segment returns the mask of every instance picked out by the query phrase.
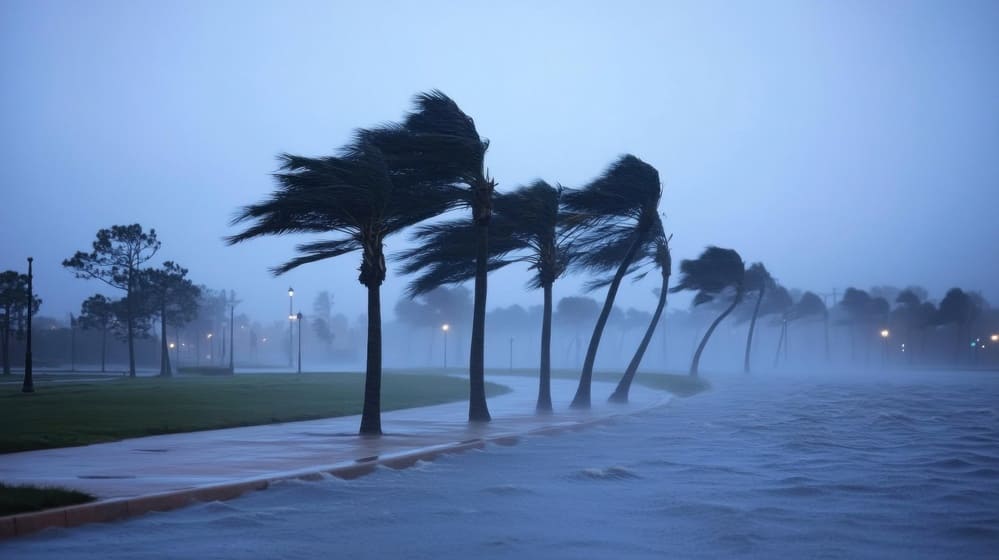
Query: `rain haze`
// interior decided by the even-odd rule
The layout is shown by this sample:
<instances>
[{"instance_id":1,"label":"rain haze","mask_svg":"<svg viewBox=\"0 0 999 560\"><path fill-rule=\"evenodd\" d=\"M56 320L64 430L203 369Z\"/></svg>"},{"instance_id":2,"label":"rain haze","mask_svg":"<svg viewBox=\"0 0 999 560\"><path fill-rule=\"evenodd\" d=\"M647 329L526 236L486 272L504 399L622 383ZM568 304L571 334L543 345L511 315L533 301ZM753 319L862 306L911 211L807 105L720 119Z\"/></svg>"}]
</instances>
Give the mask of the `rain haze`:
<instances>
[{"instance_id":1,"label":"rain haze","mask_svg":"<svg viewBox=\"0 0 999 560\"><path fill-rule=\"evenodd\" d=\"M350 140L353 129L401 119L416 92L439 88L457 101L491 142L486 161L502 192L539 178L575 188L587 183L621 153L632 153L660 169L674 260L693 257L708 244L737 247L747 262L763 260L783 284L824 293L851 286L922 284L936 298L955 285L978 291L997 302L999 207L999 73L999 7L991 2L744 2L420 2L6 2L2 3L0 50L2 69L2 220L17 242L4 244L0 258L6 268L23 267L25 257L34 256L43 315L66 317L96 286L75 280L60 262L89 245L97 228L136 222L156 230L163 245L159 257L183 264L198 283L237 291L251 316L282 318L286 313L285 292L289 284L305 296L330 289L340 310L352 318L365 310L355 262L346 259L306 266L274 280L267 269L288 260L300 238L272 238L227 248L222 238L235 232L228 223L240 206L261 200L273 189L278 153L326 156ZM507 306L523 298L523 269L498 272L489 306ZM390 265L383 297L394 301L406 286ZM631 306L653 300L648 289L622 290L621 303ZM559 294L579 293L582 282L570 275L558 288ZM389 253L406 246L405 235L387 241Z\"/></svg>"},{"instance_id":2,"label":"rain haze","mask_svg":"<svg viewBox=\"0 0 999 560\"><path fill-rule=\"evenodd\" d=\"M0 558L431 558L992 558L999 546L999 8L996 1L301 1L0 1L0 221L9 232L0 259Z\"/></svg>"}]
</instances>

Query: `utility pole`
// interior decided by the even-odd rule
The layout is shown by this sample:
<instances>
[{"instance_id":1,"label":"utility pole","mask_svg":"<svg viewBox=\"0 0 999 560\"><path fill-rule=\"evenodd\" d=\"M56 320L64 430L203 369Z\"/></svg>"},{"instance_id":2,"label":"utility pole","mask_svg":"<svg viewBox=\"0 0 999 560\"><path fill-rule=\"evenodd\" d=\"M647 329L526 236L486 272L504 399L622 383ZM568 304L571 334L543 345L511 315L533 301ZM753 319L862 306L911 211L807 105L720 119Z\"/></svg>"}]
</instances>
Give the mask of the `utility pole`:
<instances>
[{"instance_id":1,"label":"utility pole","mask_svg":"<svg viewBox=\"0 0 999 560\"><path fill-rule=\"evenodd\" d=\"M27 318L26 353L25 358L24 375L22 388L22 392L27 393L34 393L32 365L32 331L33 293L33 273L32 268L33 258L28 256L28 285Z\"/></svg>"}]
</instances>

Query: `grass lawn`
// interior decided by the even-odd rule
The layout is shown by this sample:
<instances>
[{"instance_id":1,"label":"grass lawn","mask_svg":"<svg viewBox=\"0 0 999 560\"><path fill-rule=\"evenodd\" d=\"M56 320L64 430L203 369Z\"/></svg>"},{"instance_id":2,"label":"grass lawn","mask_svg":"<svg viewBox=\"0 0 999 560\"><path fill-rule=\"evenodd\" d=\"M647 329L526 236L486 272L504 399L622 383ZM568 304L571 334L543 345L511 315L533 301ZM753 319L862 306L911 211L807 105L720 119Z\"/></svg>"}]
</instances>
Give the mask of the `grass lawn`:
<instances>
[{"instance_id":1,"label":"grass lawn","mask_svg":"<svg viewBox=\"0 0 999 560\"><path fill-rule=\"evenodd\" d=\"M24 485L13 486L0 483L0 516L37 511L52 508L86 503L94 500L94 497L81 492L57 488L39 487Z\"/></svg>"},{"instance_id":2,"label":"grass lawn","mask_svg":"<svg viewBox=\"0 0 999 560\"><path fill-rule=\"evenodd\" d=\"M22 395L19 385L0 385L0 453L91 444L144 436L352 415L361 413L364 377L362 373L307 373L303 374L249 374L221 377L127 378L75 383L36 383L36 393ZM468 380L431 374L386 373L383 377L382 411L445 403L468 399ZM510 389L490 382L486 394L499 395Z\"/></svg>"}]
</instances>

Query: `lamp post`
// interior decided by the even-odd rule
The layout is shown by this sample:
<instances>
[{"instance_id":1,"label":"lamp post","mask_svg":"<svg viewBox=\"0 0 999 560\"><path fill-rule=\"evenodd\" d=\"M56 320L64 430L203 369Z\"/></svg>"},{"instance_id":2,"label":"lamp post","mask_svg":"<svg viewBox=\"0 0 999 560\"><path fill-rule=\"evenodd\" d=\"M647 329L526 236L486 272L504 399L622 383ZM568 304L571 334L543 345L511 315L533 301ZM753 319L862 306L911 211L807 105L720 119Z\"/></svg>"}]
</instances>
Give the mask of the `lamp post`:
<instances>
[{"instance_id":1,"label":"lamp post","mask_svg":"<svg viewBox=\"0 0 999 560\"><path fill-rule=\"evenodd\" d=\"M234 329L234 308L240 302L235 299L235 294L234 290L230 290L230 297L229 301L230 309L230 327L229 368L229 373L234 375L234 348L236 339Z\"/></svg>"},{"instance_id":2,"label":"lamp post","mask_svg":"<svg viewBox=\"0 0 999 560\"><path fill-rule=\"evenodd\" d=\"M447 335L450 328L449 324L444 323L441 328L443 332L444 342L444 352L443 361L444 369L447 370Z\"/></svg>"},{"instance_id":3,"label":"lamp post","mask_svg":"<svg viewBox=\"0 0 999 560\"><path fill-rule=\"evenodd\" d=\"M293 313L293 303L294 291L292 287L289 287L288 291L289 301L289 340L288 363L290 368L293 364L293 328L294 324L293 322L295 317Z\"/></svg>"},{"instance_id":4,"label":"lamp post","mask_svg":"<svg viewBox=\"0 0 999 560\"><path fill-rule=\"evenodd\" d=\"M883 341L882 348L883 360L883 364L887 362L888 358L888 340L891 332L887 329L883 329L880 331L880 335Z\"/></svg>"},{"instance_id":5,"label":"lamp post","mask_svg":"<svg viewBox=\"0 0 999 560\"><path fill-rule=\"evenodd\" d=\"M33 273L32 268L33 258L28 256L28 285L27 318L26 349L22 392L27 393L33 393L34 391L32 366L32 323L33 299Z\"/></svg>"},{"instance_id":6,"label":"lamp post","mask_svg":"<svg viewBox=\"0 0 999 560\"><path fill-rule=\"evenodd\" d=\"M298 368L297 373L302 374L302 324L303 314L299 311L296 316L296 319L298 323L299 336L298 339Z\"/></svg>"}]
</instances>

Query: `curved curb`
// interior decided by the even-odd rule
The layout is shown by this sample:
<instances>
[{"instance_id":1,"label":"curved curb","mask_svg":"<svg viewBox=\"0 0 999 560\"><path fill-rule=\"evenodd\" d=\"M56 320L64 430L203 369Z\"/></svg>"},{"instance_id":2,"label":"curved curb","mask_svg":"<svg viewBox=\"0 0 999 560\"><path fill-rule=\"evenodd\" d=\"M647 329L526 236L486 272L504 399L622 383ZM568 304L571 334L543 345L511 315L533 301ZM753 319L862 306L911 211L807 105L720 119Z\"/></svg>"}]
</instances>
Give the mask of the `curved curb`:
<instances>
[{"instance_id":1,"label":"curved curb","mask_svg":"<svg viewBox=\"0 0 999 560\"><path fill-rule=\"evenodd\" d=\"M431 461L439 456L486 448L487 444L514 446L524 437L553 435L569 431L577 431L600 424L609 423L623 417L633 416L664 405L672 399L667 396L639 409L588 419L566 421L521 432L500 433L485 437L424 447L389 455L365 457L324 466L316 466L238 481L126 498L116 498L46 510L0 517L0 540L23 536L48 528L56 527L69 528L91 523L111 522L152 512L162 512L185 507L197 502L222 501L239 497L250 492L268 488L272 483L289 480L319 480L328 475L348 480L371 474L380 465L397 470L408 468L422 461Z\"/></svg>"}]
</instances>

